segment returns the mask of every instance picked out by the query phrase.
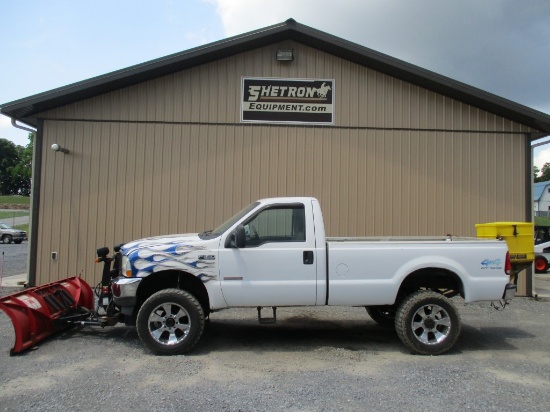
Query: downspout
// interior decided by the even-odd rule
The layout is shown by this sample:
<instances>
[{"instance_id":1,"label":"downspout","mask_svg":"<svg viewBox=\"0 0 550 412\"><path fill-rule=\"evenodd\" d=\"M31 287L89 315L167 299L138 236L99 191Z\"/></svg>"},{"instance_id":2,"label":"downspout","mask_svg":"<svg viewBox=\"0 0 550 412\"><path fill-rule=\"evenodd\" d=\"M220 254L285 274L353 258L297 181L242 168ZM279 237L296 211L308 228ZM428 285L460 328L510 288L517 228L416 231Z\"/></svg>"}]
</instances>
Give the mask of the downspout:
<instances>
[{"instance_id":1,"label":"downspout","mask_svg":"<svg viewBox=\"0 0 550 412\"><path fill-rule=\"evenodd\" d=\"M16 123L16 119L15 118L11 118L11 123L13 127L23 130L27 131L36 135L37 131L33 129L25 127L26 126L19 125Z\"/></svg>"},{"instance_id":2,"label":"downspout","mask_svg":"<svg viewBox=\"0 0 550 412\"><path fill-rule=\"evenodd\" d=\"M29 225L29 252L27 258L27 266L28 270L27 277L27 286L36 286L36 267L37 245L37 230L34 230L35 226L38 227L38 215L40 196L40 181L41 159L42 144L41 133L41 121L39 124L38 130L36 130L17 124L15 118L11 118L11 123L13 127L29 132L34 134L33 145L31 180L31 207Z\"/></svg>"}]
</instances>

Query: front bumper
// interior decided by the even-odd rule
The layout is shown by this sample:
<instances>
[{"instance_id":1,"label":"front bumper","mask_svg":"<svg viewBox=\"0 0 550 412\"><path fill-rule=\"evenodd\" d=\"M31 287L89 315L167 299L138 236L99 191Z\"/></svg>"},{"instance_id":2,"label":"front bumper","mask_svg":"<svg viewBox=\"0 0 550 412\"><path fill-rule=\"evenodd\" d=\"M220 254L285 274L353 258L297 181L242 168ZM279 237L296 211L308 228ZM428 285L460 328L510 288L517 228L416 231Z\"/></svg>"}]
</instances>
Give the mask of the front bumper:
<instances>
[{"instance_id":1,"label":"front bumper","mask_svg":"<svg viewBox=\"0 0 550 412\"><path fill-rule=\"evenodd\" d=\"M131 307L135 306L137 298L137 290L142 279L143 278L135 278L119 277L114 279L111 284L113 295L113 300L116 305L122 307Z\"/></svg>"},{"instance_id":2,"label":"front bumper","mask_svg":"<svg viewBox=\"0 0 550 412\"><path fill-rule=\"evenodd\" d=\"M506 301L509 300L510 300L514 297L517 290L517 286L515 284L509 283L505 286L505 287L502 299Z\"/></svg>"},{"instance_id":3,"label":"front bumper","mask_svg":"<svg viewBox=\"0 0 550 412\"><path fill-rule=\"evenodd\" d=\"M28 240L28 238L26 234L24 233L13 233L15 234L10 234L10 235L14 241L21 241Z\"/></svg>"}]
</instances>

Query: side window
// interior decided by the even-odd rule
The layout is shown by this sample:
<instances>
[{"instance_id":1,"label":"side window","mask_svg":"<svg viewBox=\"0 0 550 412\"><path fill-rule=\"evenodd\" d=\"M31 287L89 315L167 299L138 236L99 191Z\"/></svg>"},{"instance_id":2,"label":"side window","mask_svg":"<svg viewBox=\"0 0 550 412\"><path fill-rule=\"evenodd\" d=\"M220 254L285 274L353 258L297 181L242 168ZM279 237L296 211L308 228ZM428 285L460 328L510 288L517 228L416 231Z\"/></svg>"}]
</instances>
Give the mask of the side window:
<instances>
[{"instance_id":1,"label":"side window","mask_svg":"<svg viewBox=\"0 0 550 412\"><path fill-rule=\"evenodd\" d=\"M306 238L305 231L305 212L303 204L294 206L278 206L265 209L260 212L244 224L246 239L246 247L252 247L271 242L305 242Z\"/></svg>"}]
</instances>

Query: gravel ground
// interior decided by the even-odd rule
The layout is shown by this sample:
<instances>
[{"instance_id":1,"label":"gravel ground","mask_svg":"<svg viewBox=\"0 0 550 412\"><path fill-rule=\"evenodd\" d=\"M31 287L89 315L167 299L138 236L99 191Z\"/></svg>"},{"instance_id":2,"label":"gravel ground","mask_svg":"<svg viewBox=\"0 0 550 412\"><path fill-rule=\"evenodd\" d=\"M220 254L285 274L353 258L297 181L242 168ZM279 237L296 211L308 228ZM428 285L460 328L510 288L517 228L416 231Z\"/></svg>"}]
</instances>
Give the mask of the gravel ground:
<instances>
[{"instance_id":1,"label":"gravel ground","mask_svg":"<svg viewBox=\"0 0 550 412\"><path fill-rule=\"evenodd\" d=\"M25 241L20 244L10 243L12 244L6 244L0 243L0 274L5 277L27 273L28 242Z\"/></svg>"},{"instance_id":2,"label":"gravel ground","mask_svg":"<svg viewBox=\"0 0 550 412\"><path fill-rule=\"evenodd\" d=\"M0 311L0 411L115 410L121 411L152 410L177 411L366 411L438 411L546 411L550 410L550 302L517 297L505 311L497 312L486 303L465 305L457 301L463 322L462 334L455 349L446 355L434 357L412 355L404 347L393 330L385 329L372 322L363 308L279 308L277 325L258 325L254 309L231 309L213 314L196 349L188 356L160 357L151 355L142 345L134 328L122 326L102 329L80 328L64 332L17 357L8 355L15 339L9 318Z\"/></svg>"}]
</instances>

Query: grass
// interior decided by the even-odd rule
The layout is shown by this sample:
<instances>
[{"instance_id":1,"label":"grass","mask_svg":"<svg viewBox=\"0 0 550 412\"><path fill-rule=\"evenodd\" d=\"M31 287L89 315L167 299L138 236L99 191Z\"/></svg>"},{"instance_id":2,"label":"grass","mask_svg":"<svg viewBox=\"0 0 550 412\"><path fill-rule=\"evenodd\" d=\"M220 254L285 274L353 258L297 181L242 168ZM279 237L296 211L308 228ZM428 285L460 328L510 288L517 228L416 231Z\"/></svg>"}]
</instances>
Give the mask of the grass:
<instances>
[{"instance_id":1,"label":"grass","mask_svg":"<svg viewBox=\"0 0 550 412\"><path fill-rule=\"evenodd\" d=\"M5 219L9 219L15 217L28 216L29 212L28 211L20 210L15 210L11 211L0 211L0 220Z\"/></svg>"},{"instance_id":2,"label":"grass","mask_svg":"<svg viewBox=\"0 0 550 412\"><path fill-rule=\"evenodd\" d=\"M19 196L15 195L17 196L0 196L0 204L15 204L30 205L30 197L23 196Z\"/></svg>"},{"instance_id":3,"label":"grass","mask_svg":"<svg viewBox=\"0 0 550 412\"><path fill-rule=\"evenodd\" d=\"M15 229L22 230L28 233L26 234L29 235L29 224L25 224L23 225L18 225L14 226Z\"/></svg>"},{"instance_id":4,"label":"grass","mask_svg":"<svg viewBox=\"0 0 550 412\"><path fill-rule=\"evenodd\" d=\"M536 216L535 219L535 226L550 226L550 218L543 217L539 216Z\"/></svg>"}]
</instances>

